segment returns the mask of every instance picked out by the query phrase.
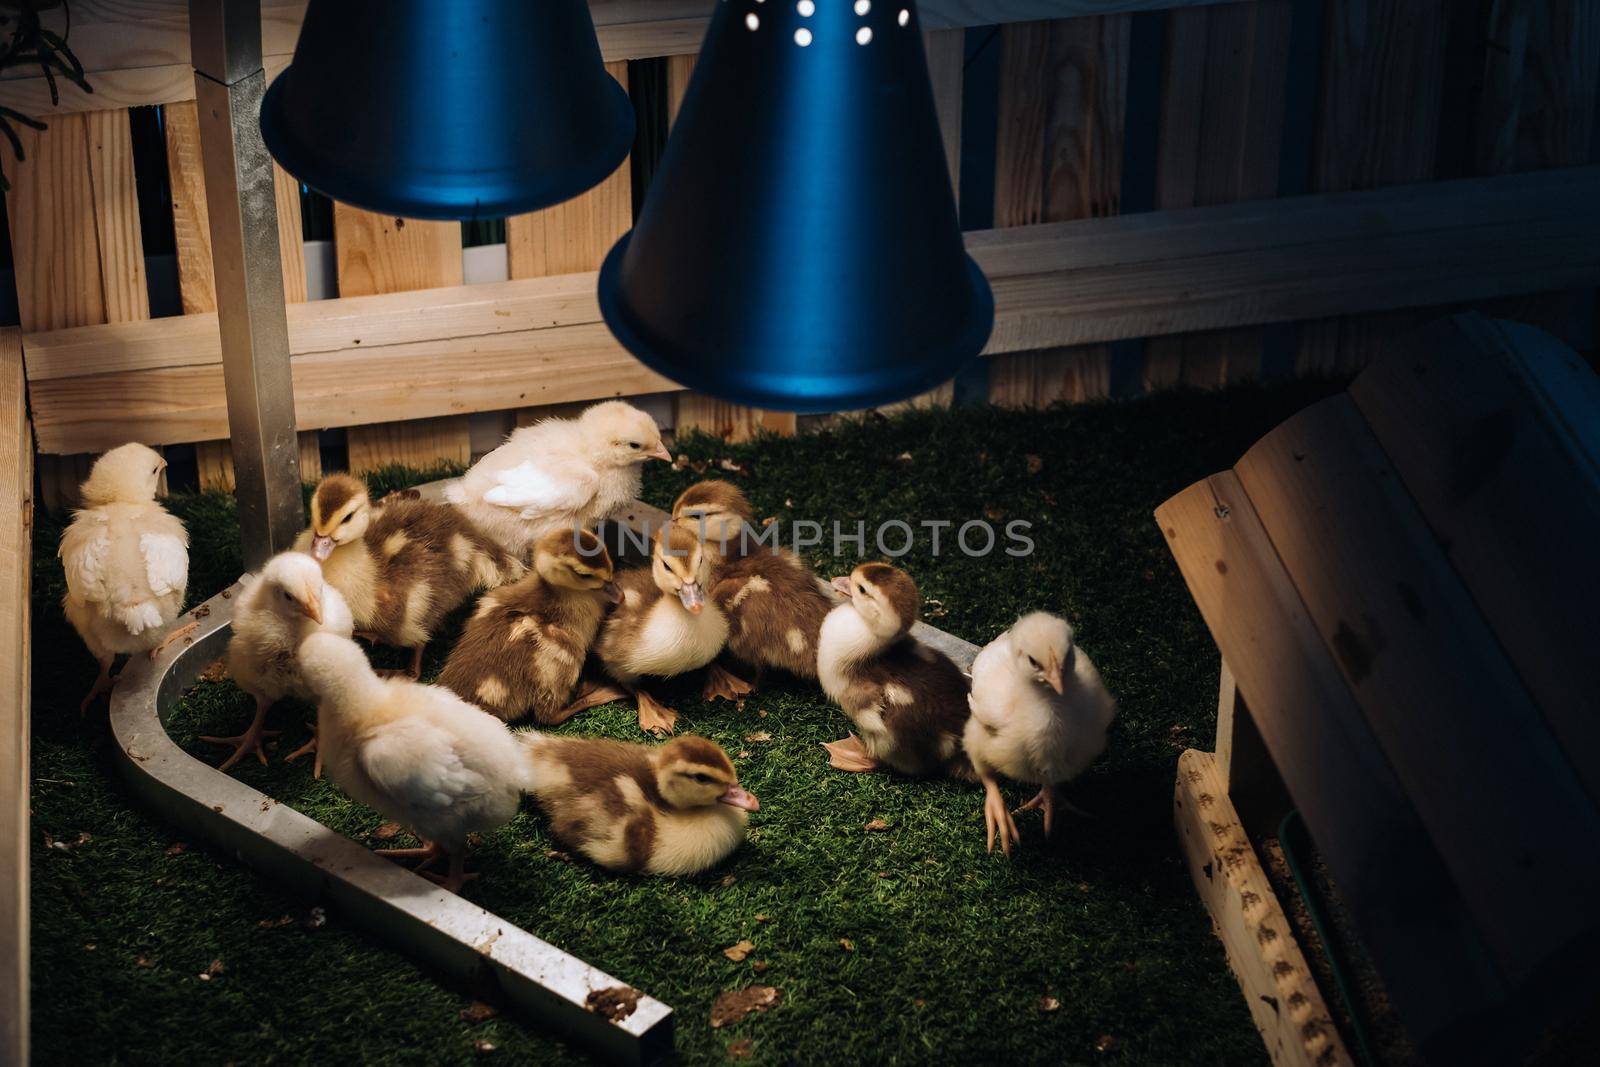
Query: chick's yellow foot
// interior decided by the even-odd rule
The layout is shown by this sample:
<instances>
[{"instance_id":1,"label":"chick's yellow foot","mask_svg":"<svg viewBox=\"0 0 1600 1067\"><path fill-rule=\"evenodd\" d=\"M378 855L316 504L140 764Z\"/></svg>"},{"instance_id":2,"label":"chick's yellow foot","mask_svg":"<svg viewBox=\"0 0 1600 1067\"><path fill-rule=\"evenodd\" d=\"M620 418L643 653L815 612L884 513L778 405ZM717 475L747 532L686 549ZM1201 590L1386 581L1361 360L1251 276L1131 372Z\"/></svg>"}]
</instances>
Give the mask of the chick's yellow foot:
<instances>
[{"instance_id":1,"label":"chick's yellow foot","mask_svg":"<svg viewBox=\"0 0 1600 1067\"><path fill-rule=\"evenodd\" d=\"M450 859L449 873L441 875L436 872L428 872L423 875L438 884L450 892L459 894L465 883L479 877L479 873L467 873L464 868L464 855L459 853L451 853Z\"/></svg>"},{"instance_id":2,"label":"chick's yellow foot","mask_svg":"<svg viewBox=\"0 0 1600 1067\"><path fill-rule=\"evenodd\" d=\"M409 860L420 861L412 868L416 872L421 873L448 854L444 848L436 843L426 842L422 848L398 848L374 850L375 854L399 862Z\"/></svg>"},{"instance_id":3,"label":"chick's yellow foot","mask_svg":"<svg viewBox=\"0 0 1600 1067\"><path fill-rule=\"evenodd\" d=\"M259 724L254 724L240 735L226 737L222 736L200 735L199 740L214 744L234 746L234 752L217 768L225 772L249 754L254 754L263 766L268 762L263 746L264 740L278 735L280 731L262 729Z\"/></svg>"},{"instance_id":4,"label":"chick's yellow foot","mask_svg":"<svg viewBox=\"0 0 1600 1067\"><path fill-rule=\"evenodd\" d=\"M750 683L714 663L706 668L703 692L703 700L723 699L735 702L754 689Z\"/></svg>"},{"instance_id":5,"label":"chick's yellow foot","mask_svg":"<svg viewBox=\"0 0 1600 1067\"><path fill-rule=\"evenodd\" d=\"M984 814L985 819L987 851L993 853L996 837L999 838L1003 853L1009 857L1015 844L1020 841L1020 834L996 782L991 779L984 781L985 791Z\"/></svg>"},{"instance_id":6,"label":"chick's yellow foot","mask_svg":"<svg viewBox=\"0 0 1600 1067\"><path fill-rule=\"evenodd\" d=\"M641 691L637 694L638 722L641 729L654 734L665 734L673 732L677 718L677 713L659 702L645 692Z\"/></svg>"},{"instance_id":7,"label":"chick's yellow foot","mask_svg":"<svg viewBox=\"0 0 1600 1067\"><path fill-rule=\"evenodd\" d=\"M824 743L823 747L828 751L831 765L837 769L853 772L870 772L876 770L880 764L867 751L859 738L851 733L844 739L829 743Z\"/></svg>"},{"instance_id":8,"label":"chick's yellow foot","mask_svg":"<svg viewBox=\"0 0 1600 1067\"><path fill-rule=\"evenodd\" d=\"M157 646L151 649L148 655L150 660L156 660L164 650L176 642L187 637L199 628L199 621L192 621L184 625L170 631Z\"/></svg>"},{"instance_id":9,"label":"chick's yellow foot","mask_svg":"<svg viewBox=\"0 0 1600 1067\"><path fill-rule=\"evenodd\" d=\"M293 762L304 755L313 754L313 778L319 780L322 772L322 760L318 744L317 728L315 724L307 723L306 727L311 733L311 737L306 743L289 754L286 758L286 762Z\"/></svg>"},{"instance_id":10,"label":"chick's yellow foot","mask_svg":"<svg viewBox=\"0 0 1600 1067\"><path fill-rule=\"evenodd\" d=\"M1055 791L1052 786L1047 785L1041 787L1040 791L1034 797L1017 809L1018 812L1042 809L1044 814L1044 831L1047 838L1051 835L1053 828L1055 806L1056 802Z\"/></svg>"}]
</instances>

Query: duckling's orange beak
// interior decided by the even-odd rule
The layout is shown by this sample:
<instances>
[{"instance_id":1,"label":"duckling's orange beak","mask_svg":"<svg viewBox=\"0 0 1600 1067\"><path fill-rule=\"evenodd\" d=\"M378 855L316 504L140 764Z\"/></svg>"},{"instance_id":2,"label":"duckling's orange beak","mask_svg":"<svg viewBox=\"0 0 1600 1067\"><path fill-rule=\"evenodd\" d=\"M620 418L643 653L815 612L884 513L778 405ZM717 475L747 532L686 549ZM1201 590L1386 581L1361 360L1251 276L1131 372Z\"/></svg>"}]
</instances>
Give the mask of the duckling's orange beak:
<instances>
[{"instance_id":1,"label":"duckling's orange beak","mask_svg":"<svg viewBox=\"0 0 1600 1067\"><path fill-rule=\"evenodd\" d=\"M658 442L657 446L651 451L646 454L647 458L659 459L670 463L673 457L664 444Z\"/></svg>"},{"instance_id":2,"label":"duckling's orange beak","mask_svg":"<svg viewBox=\"0 0 1600 1067\"><path fill-rule=\"evenodd\" d=\"M831 586L833 590L847 598L852 598L853 594L853 588L851 580L848 576L841 576L832 579Z\"/></svg>"},{"instance_id":3,"label":"duckling's orange beak","mask_svg":"<svg viewBox=\"0 0 1600 1067\"><path fill-rule=\"evenodd\" d=\"M718 798L718 802L751 812L758 811L760 806L757 796L735 785L730 787Z\"/></svg>"},{"instance_id":4,"label":"duckling's orange beak","mask_svg":"<svg viewBox=\"0 0 1600 1067\"><path fill-rule=\"evenodd\" d=\"M329 558L335 546L335 542L330 536L314 536L311 549L312 556L319 561L324 561Z\"/></svg>"},{"instance_id":5,"label":"duckling's orange beak","mask_svg":"<svg viewBox=\"0 0 1600 1067\"><path fill-rule=\"evenodd\" d=\"M704 590L702 585L697 582L683 584L679 591L679 597L686 610L693 614L699 614L704 608Z\"/></svg>"}]
</instances>

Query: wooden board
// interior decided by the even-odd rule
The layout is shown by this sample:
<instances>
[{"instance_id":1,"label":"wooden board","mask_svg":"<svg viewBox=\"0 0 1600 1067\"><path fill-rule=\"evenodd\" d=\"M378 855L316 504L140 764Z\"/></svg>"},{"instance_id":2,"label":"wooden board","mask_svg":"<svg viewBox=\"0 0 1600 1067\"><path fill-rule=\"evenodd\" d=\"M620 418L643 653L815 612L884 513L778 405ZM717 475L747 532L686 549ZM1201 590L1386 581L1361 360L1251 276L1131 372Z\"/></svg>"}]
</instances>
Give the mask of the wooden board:
<instances>
[{"instance_id":1,"label":"wooden board","mask_svg":"<svg viewBox=\"0 0 1600 1067\"><path fill-rule=\"evenodd\" d=\"M1600 817L1521 680L1349 396L1340 394L1302 411L1259 441L1234 468L1317 633L1333 653L1342 675L1509 981L1518 987L1571 988L1589 963L1572 955L1580 945L1600 943L1600 918L1591 905L1600 893Z\"/></svg>"},{"instance_id":2,"label":"wooden board","mask_svg":"<svg viewBox=\"0 0 1600 1067\"><path fill-rule=\"evenodd\" d=\"M185 0L78 0L72 6L71 44L85 67L94 92L89 95L61 81L61 108L72 111L170 103L194 98ZM700 0L591 0L590 5L602 53L608 62L696 53L708 27L708 6ZM923 26L931 30L990 25L1034 19L1111 14L1214 3L1218 0L925 0L917 5ZM270 78L277 75L291 59L306 0L262 0L264 62ZM52 110L45 80L20 67L0 82L0 103L33 115Z\"/></svg>"},{"instance_id":3,"label":"wooden board","mask_svg":"<svg viewBox=\"0 0 1600 1067\"><path fill-rule=\"evenodd\" d=\"M1300 319L1344 311L1431 305L1546 287L1592 285L1600 278L1600 207L1592 193L1600 170L1581 168L1554 172L969 233L967 247L991 279L998 306L990 354ZM674 390L672 382L643 368L618 346L600 321L592 273L295 305L288 309L299 421L304 429ZM102 448L108 437L134 433L156 442L206 440L226 433L215 318L187 317L29 335L26 340L36 435L44 452Z\"/></svg>"},{"instance_id":4,"label":"wooden board","mask_svg":"<svg viewBox=\"0 0 1600 1067\"><path fill-rule=\"evenodd\" d=\"M1593 655L1592 638L1600 589L1600 468L1600 431L1583 432L1600 406L1600 381L1576 354L1553 339L1470 315L1443 322L1411 341L1405 351L1381 360L1357 378L1350 392L1437 538L1449 546L1449 559L1588 786L1591 797L1600 797L1600 723L1593 714L1595 694L1600 692L1600 658Z\"/></svg>"},{"instance_id":5,"label":"wooden board","mask_svg":"<svg viewBox=\"0 0 1600 1067\"><path fill-rule=\"evenodd\" d=\"M1287 91L1289 43L1295 9L1288 0L1256 0L1169 12L1157 155L1156 206L1163 210L1272 198L1277 194ZM1146 345L1144 379L1147 390L1184 386L1212 388L1260 376L1262 335L1259 328L1151 339Z\"/></svg>"},{"instance_id":6,"label":"wooden board","mask_svg":"<svg viewBox=\"0 0 1600 1067\"><path fill-rule=\"evenodd\" d=\"M378 215L335 201L334 216L337 274L341 296L362 296L461 285L463 279L461 227L459 223L414 220ZM365 470L392 463L403 463L420 468L465 462L470 456L470 432L465 414L442 416L408 429L384 424L373 418L408 418L400 412L386 414L381 407L351 421L347 437L351 470Z\"/></svg>"},{"instance_id":7,"label":"wooden board","mask_svg":"<svg viewBox=\"0 0 1600 1067\"><path fill-rule=\"evenodd\" d=\"M1109 216L1119 213L1131 19L1127 16L1114 16L1009 25L1002 29L994 220L996 228ZM990 401L1006 407L1042 407L1057 401L1076 401L1110 394L1110 349L1102 345L1078 351L1053 349L994 359L989 369Z\"/></svg>"},{"instance_id":8,"label":"wooden board","mask_svg":"<svg viewBox=\"0 0 1600 1067\"><path fill-rule=\"evenodd\" d=\"M30 830L30 689L29 596L32 554L32 442L27 420L21 335L17 328L0 329L0 640L0 654L10 666L0 687L0 1062L22 1064L29 1062L29 860L32 837Z\"/></svg>"},{"instance_id":9,"label":"wooden board","mask_svg":"<svg viewBox=\"0 0 1600 1067\"><path fill-rule=\"evenodd\" d=\"M1313 624L1237 478L1228 471L1196 484L1157 508L1156 519L1202 616L1252 709L1255 722L1335 878L1396 1005L1421 1047L1447 1062L1504 1026L1505 984L1490 963L1481 938L1404 789L1346 686L1338 665Z\"/></svg>"},{"instance_id":10,"label":"wooden board","mask_svg":"<svg viewBox=\"0 0 1600 1067\"><path fill-rule=\"evenodd\" d=\"M1274 1067L1336 1067L1353 1063L1345 1048L1283 910L1231 802L1228 789L1212 754L1189 749L1179 757L1174 797L1175 823L1191 877L1209 914Z\"/></svg>"}]
</instances>

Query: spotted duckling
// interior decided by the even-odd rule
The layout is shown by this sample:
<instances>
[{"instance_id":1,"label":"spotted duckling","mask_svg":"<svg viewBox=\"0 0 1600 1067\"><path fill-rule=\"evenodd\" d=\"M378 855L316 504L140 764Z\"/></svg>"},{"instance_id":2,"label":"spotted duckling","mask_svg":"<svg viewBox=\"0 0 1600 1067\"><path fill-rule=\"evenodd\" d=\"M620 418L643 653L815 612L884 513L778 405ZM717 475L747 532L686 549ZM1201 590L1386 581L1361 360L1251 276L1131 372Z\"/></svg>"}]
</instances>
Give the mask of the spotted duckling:
<instances>
[{"instance_id":1,"label":"spotted duckling","mask_svg":"<svg viewBox=\"0 0 1600 1067\"><path fill-rule=\"evenodd\" d=\"M705 480L684 491L673 505L673 518L700 533L715 555L710 597L729 619L728 653L759 673L771 667L808 680L817 677L817 646L823 621L834 605L802 558L790 551L756 544L747 527L755 514L742 490L725 480ZM751 687L730 673L720 670L708 677L705 696L735 699Z\"/></svg>"},{"instance_id":2,"label":"spotted duckling","mask_svg":"<svg viewBox=\"0 0 1600 1067\"><path fill-rule=\"evenodd\" d=\"M739 785L737 774L726 753L713 742L697 736L685 736L656 747L601 739L561 738L531 732L522 736L530 754L530 792L550 819L551 832L560 842L610 870L666 876L694 875L721 862L744 841L748 813L760 810L757 798Z\"/></svg>"},{"instance_id":3,"label":"spotted duckling","mask_svg":"<svg viewBox=\"0 0 1600 1067\"><path fill-rule=\"evenodd\" d=\"M443 619L475 592L521 578L525 568L483 533L458 510L448 505L393 496L374 506L363 482L346 474L333 474L321 480L311 499L311 527L302 533L294 546L321 561L326 581L339 590L348 604L359 636L413 652L408 675L420 677L423 649Z\"/></svg>"},{"instance_id":4,"label":"spotted duckling","mask_svg":"<svg viewBox=\"0 0 1600 1067\"><path fill-rule=\"evenodd\" d=\"M446 662L438 682L506 722L530 714L542 725L556 725L571 716L568 706L585 659L594 642L608 604L622 599L613 581L613 562L603 543L590 531L557 530L543 536L534 547L534 573L484 595Z\"/></svg>"},{"instance_id":5,"label":"spotted duckling","mask_svg":"<svg viewBox=\"0 0 1600 1067\"><path fill-rule=\"evenodd\" d=\"M969 711L967 678L948 657L913 638L909 632L919 613L920 597L914 581L903 571L883 563L869 563L858 566L848 578L835 578L832 586L849 601L832 609L823 624L819 644L818 676L824 691L846 712L860 733L826 745L833 767L850 771L872 771L882 764L909 776L925 776L944 773L971 778L971 766L960 746Z\"/></svg>"},{"instance_id":6,"label":"spotted duckling","mask_svg":"<svg viewBox=\"0 0 1600 1067\"><path fill-rule=\"evenodd\" d=\"M709 665L723 648L729 631L725 615L706 595L713 564L712 555L688 527L669 521L654 534L651 567L626 570L616 578L623 597L605 622L594 650L609 676L622 686L623 693L608 687L589 689L567 710L571 713L631 694L637 700L639 726L648 732L671 733L677 716L645 689L641 679L675 677Z\"/></svg>"}]
</instances>

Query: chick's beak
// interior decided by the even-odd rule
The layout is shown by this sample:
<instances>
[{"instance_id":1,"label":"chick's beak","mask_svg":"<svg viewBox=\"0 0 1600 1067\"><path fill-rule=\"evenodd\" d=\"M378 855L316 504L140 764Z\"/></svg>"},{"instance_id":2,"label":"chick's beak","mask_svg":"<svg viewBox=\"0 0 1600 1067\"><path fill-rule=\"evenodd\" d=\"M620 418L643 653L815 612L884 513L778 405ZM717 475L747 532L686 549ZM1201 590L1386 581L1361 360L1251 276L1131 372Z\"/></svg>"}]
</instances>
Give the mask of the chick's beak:
<instances>
[{"instance_id":1,"label":"chick's beak","mask_svg":"<svg viewBox=\"0 0 1600 1067\"><path fill-rule=\"evenodd\" d=\"M647 458L659 459L671 463L673 457L664 444L658 442L655 448L646 454Z\"/></svg>"},{"instance_id":2,"label":"chick's beak","mask_svg":"<svg viewBox=\"0 0 1600 1067\"><path fill-rule=\"evenodd\" d=\"M685 608L693 614L698 614L702 611L704 604L704 588L699 582L692 582L683 584L679 591L680 600Z\"/></svg>"},{"instance_id":3,"label":"chick's beak","mask_svg":"<svg viewBox=\"0 0 1600 1067\"><path fill-rule=\"evenodd\" d=\"M316 560L323 561L329 558L335 546L333 539L327 536L317 536L313 539L311 553Z\"/></svg>"},{"instance_id":4,"label":"chick's beak","mask_svg":"<svg viewBox=\"0 0 1600 1067\"><path fill-rule=\"evenodd\" d=\"M718 798L718 802L751 812L758 811L760 806L757 797L753 794L736 785L730 787Z\"/></svg>"},{"instance_id":5,"label":"chick's beak","mask_svg":"<svg viewBox=\"0 0 1600 1067\"><path fill-rule=\"evenodd\" d=\"M848 599L852 597L852 585L851 580L847 575L833 578L830 585L834 591L842 595Z\"/></svg>"},{"instance_id":6,"label":"chick's beak","mask_svg":"<svg viewBox=\"0 0 1600 1067\"><path fill-rule=\"evenodd\" d=\"M1045 671L1045 680L1058 695L1064 693L1064 686L1062 669L1060 665L1053 665Z\"/></svg>"},{"instance_id":7,"label":"chick's beak","mask_svg":"<svg viewBox=\"0 0 1600 1067\"><path fill-rule=\"evenodd\" d=\"M623 599L622 593L618 585L614 582L607 582L602 588L602 592L606 598L607 602L614 605L622 603Z\"/></svg>"},{"instance_id":8,"label":"chick's beak","mask_svg":"<svg viewBox=\"0 0 1600 1067\"><path fill-rule=\"evenodd\" d=\"M323 620L320 598L314 596L301 603L301 611L308 618L320 625Z\"/></svg>"}]
</instances>

